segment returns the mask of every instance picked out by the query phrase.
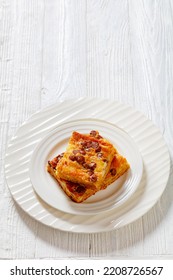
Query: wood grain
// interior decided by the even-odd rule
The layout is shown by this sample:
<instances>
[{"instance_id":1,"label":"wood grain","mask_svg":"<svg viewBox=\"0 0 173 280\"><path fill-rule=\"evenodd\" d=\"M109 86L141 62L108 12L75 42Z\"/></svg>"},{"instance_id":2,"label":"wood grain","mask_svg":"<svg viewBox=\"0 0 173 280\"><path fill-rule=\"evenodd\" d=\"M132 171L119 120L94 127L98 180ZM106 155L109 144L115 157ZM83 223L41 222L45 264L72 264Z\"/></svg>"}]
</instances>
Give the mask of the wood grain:
<instances>
[{"instance_id":1,"label":"wood grain","mask_svg":"<svg viewBox=\"0 0 173 280\"><path fill-rule=\"evenodd\" d=\"M24 121L35 112L60 100L85 96L117 100L133 106L147 115L159 128L162 132L170 151L171 158L173 158L173 128L172 124L173 116L173 27L173 2L169 0L138 0L53 0L49 1L41 0L9 0L0 2L0 131L1 138L0 153L0 164L1 168L0 187L0 258L77 258L164 258L173 257L173 239L172 209L173 191L172 187L173 177L173 167L167 188L158 203L143 217L137 221L119 230L102 234L78 234L66 233L43 226L29 217L15 204L10 195L4 177L4 161L6 146L10 138Z\"/></svg>"}]
</instances>

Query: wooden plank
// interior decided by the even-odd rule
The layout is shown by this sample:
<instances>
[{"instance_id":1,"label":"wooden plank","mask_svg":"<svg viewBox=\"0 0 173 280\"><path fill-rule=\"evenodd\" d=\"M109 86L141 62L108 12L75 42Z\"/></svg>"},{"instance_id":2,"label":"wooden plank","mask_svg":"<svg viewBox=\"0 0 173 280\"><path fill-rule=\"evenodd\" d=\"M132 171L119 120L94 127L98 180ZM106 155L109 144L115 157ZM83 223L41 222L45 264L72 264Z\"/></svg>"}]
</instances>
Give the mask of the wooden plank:
<instances>
[{"instance_id":1,"label":"wooden plank","mask_svg":"<svg viewBox=\"0 0 173 280\"><path fill-rule=\"evenodd\" d=\"M62 99L82 96L86 96L86 1L84 0L65 1L61 0L57 1L54 0L46 2L45 11L44 34L43 42L44 46L43 61L42 71L43 69L42 82L42 106L44 107L57 101Z\"/></svg>"},{"instance_id":2,"label":"wooden plank","mask_svg":"<svg viewBox=\"0 0 173 280\"><path fill-rule=\"evenodd\" d=\"M40 107L41 70L42 62L42 38L43 30L42 30L44 15L44 6L42 1L9 1L1 2L2 39L1 37L2 52L1 97L1 119L3 122L1 134L3 140L2 144L5 144L9 138L13 135L20 124ZM0 218L0 223L2 226L2 235L3 245L0 250L0 257L5 258L30 258L34 257L35 247L35 239L32 231L36 232L38 224L27 216L22 210L15 206L13 201L10 196L3 174L2 183L3 193L1 199L0 209L2 214ZM4 158L5 150L6 145L2 145L2 158ZM4 170L4 161L2 161L2 166Z\"/></svg>"},{"instance_id":3,"label":"wooden plank","mask_svg":"<svg viewBox=\"0 0 173 280\"><path fill-rule=\"evenodd\" d=\"M129 31L128 2L127 0L119 1L88 1L87 10L87 73L88 95L94 97L98 96L99 97L123 101L125 103L133 104L134 99L132 94L133 90L131 49Z\"/></svg>"}]
</instances>

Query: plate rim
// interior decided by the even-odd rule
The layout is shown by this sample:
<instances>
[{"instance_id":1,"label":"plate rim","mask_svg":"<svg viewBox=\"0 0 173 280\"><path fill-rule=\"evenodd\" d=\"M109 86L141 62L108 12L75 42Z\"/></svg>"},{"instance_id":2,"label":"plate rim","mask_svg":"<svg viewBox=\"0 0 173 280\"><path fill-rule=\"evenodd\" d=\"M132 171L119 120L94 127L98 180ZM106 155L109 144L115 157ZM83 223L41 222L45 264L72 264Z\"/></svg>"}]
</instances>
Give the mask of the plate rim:
<instances>
[{"instance_id":1,"label":"plate rim","mask_svg":"<svg viewBox=\"0 0 173 280\"><path fill-rule=\"evenodd\" d=\"M123 223L114 228L105 229L101 228L95 229L91 228L93 229L82 230L79 226L77 229L69 228L58 227L53 224L52 225L40 219L38 219L30 212L26 211L26 209L20 205L19 205L21 209L31 217L40 223L58 230L67 232L82 233L86 234L90 233L109 232L136 221L138 219L149 211L156 203L163 193L167 185L169 179L170 171L170 156L168 147L158 127L140 111L135 108L134 108L128 104L123 104L123 103L116 100L104 99L100 99L103 102L116 105L130 110L131 111L140 116L155 129L161 138L163 146L167 150L165 151L166 155L167 167L166 173L166 177L164 182L164 186L159 193L159 195L150 206L141 213L139 214L134 218L134 217L128 220L124 220ZM93 100L98 101L98 98L83 97L79 97L81 98L75 99L73 98L65 100L61 100L55 104L46 107L41 110L39 110L36 112L25 121L23 123L17 130L15 133L7 143L5 157L5 178L11 194L14 200L18 205L18 203L12 193L9 184L7 177L7 173L6 166L9 147L10 146L12 145L16 138L17 133L19 133L25 124L26 124L31 121L35 121L33 119L41 113L47 112L53 108L54 108L59 104L66 103L66 102L71 104L72 100L74 102L79 102L82 100L89 101Z\"/></svg>"}]
</instances>

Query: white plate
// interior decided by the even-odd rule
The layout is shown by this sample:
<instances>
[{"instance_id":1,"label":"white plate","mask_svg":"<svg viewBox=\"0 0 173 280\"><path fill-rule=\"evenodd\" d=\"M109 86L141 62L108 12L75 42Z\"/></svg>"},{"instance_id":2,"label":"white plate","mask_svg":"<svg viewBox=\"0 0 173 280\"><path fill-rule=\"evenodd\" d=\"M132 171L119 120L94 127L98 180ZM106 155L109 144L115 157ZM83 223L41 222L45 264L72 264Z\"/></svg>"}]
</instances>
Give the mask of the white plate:
<instances>
[{"instance_id":1,"label":"white plate","mask_svg":"<svg viewBox=\"0 0 173 280\"><path fill-rule=\"evenodd\" d=\"M39 143L34 152L30 164L30 177L34 188L38 195L46 202L53 207L57 209L71 214L88 215L95 214L115 208L124 203L135 191L138 186L142 176L143 166L141 156L134 142L128 134L121 129L107 122L94 119L84 119L82 120L77 120L61 124ZM58 185L56 181L46 170L47 161L65 151L70 136L73 131L77 131L81 133L88 133L92 130L97 130L115 146L122 155L126 157L131 167L129 171L106 189L97 193L82 203L78 203L72 202Z\"/></svg>"},{"instance_id":2,"label":"white plate","mask_svg":"<svg viewBox=\"0 0 173 280\"><path fill-rule=\"evenodd\" d=\"M33 218L48 226L65 231L89 233L110 231L128 224L134 221L146 213L158 200L165 189L169 175L170 165L169 153L162 136L158 129L144 115L130 107L119 103L106 100L83 98L76 100L70 100L58 103L34 115L25 123L19 128L16 134L11 140L8 146L5 162L5 170L7 182L12 195L15 200L21 208ZM64 122L82 118L95 118L107 121L114 124L123 129L133 138L138 147L143 159L144 172L139 187L127 202L115 209L95 215L87 215L89 216L67 214L52 207L46 203L34 192L29 175L29 165L33 151L40 141L54 129Z\"/></svg>"}]
</instances>

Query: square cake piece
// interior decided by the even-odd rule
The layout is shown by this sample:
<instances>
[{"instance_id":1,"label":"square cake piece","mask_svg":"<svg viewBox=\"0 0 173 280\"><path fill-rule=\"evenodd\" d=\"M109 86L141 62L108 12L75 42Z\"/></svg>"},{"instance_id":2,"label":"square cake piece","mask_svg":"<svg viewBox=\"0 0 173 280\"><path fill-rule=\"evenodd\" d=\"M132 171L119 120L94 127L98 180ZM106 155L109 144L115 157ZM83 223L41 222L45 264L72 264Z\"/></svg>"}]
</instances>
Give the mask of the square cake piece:
<instances>
[{"instance_id":1,"label":"square cake piece","mask_svg":"<svg viewBox=\"0 0 173 280\"><path fill-rule=\"evenodd\" d=\"M56 179L60 186L70 199L78 203L82 202L91 196L95 194L97 190L92 189L78 184L79 183L74 183L60 178L58 173L57 171L57 167L59 163L63 156L63 154L60 154L52 160L50 161L48 161L47 170L52 176Z\"/></svg>"},{"instance_id":2,"label":"square cake piece","mask_svg":"<svg viewBox=\"0 0 173 280\"><path fill-rule=\"evenodd\" d=\"M76 132L73 132L71 136L66 150L56 169L59 177L62 179L81 185L94 190L98 190L102 184L108 172L115 153L117 152L113 145L107 140L103 138L95 131L91 131L90 135L87 135Z\"/></svg>"},{"instance_id":3,"label":"square cake piece","mask_svg":"<svg viewBox=\"0 0 173 280\"><path fill-rule=\"evenodd\" d=\"M60 178L58 173L57 170L57 166L60 162L60 161L63 156L63 154L60 155L55 158L51 161L48 162L47 171L56 179L63 190L67 195L70 198L74 201L78 203L82 202L94 194L101 189L104 189L115 181L126 172L129 168L130 167L127 161L124 157L117 153L115 153L108 173L105 179L100 187L100 189L96 190L82 186L77 183L74 183Z\"/></svg>"}]
</instances>

